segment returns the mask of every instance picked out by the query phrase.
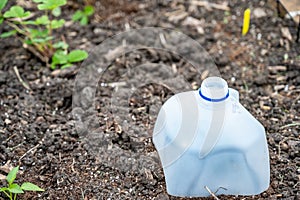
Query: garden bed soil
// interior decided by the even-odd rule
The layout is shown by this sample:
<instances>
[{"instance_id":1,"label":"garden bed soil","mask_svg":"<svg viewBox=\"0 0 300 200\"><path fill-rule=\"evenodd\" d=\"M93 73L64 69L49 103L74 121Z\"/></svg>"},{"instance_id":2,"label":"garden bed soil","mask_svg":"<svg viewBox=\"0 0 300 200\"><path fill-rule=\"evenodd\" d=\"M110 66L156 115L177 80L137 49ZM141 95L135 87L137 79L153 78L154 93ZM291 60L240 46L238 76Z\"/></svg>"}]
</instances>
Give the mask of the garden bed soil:
<instances>
[{"instance_id":1,"label":"garden bed soil","mask_svg":"<svg viewBox=\"0 0 300 200\"><path fill-rule=\"evenodd\" d=\"M166 193L166 189L163 171L151 139L151 135L157 112L161 106L174 92L168 88L154 83L144 85L136 90L129 99L127 106L129 110L127 127L119 122L107 106L114 94L115 86L107 83L121 83L130 80L128 70L145 63L151 68L158 71L168 65L173 71L173 77L183 76L192 89L197 89L206 75L197 73L191 64L176 54L156 49L142 49L120 56L113 61L98 83L93 116L98 116L90 120L99 124L98 133L106 143L94 152L91 148L93 137L87 133L82 133L77 119L72 114L74 82L78 73L81 69L79 64L61 71L52 71L33 55L22 47L21 43L14 38L1 39L0 46L0 164L1 174L5 175L5 171L12 166L20 165L17 182L30 181L46 189L41 193L29 192L19 195L20 199L169 199L185 199L170 196ZM284 199L295 200L300 198L300 125L295 125L300 119L300 46L294 40L296 36L296 26L292 20L278 18L275 10L263 1L228 1L229 10L193 5L192 1L123 1L95 3L96 13L90 24L82 27L75 23L68 23L62 32L72 48L86 49L92 54L96 46L109 37L126 30L145 27L162 27L175 29L189 36L202 45L215 61L222 76L228 83L230 87L237 89L240 93L240 103L265 126L270 156L271 172L271 182L268 190L259 195L247 197L241 196L219 196L220 199ZM251 26L248 34L243 37L241 31L243 11L249 7L252 11ZM70 19L69 13L73 13L80 4L73 2L66 7L69 11L64 14ZM16 75L16 68L24 81L29 85L30 89L26 89ZM167 72L162 71L158 76L162 78L172 76ZM7 30L7 26L1 26L1 32ZM225 1L213 1L219 5ZM193 199L214 199L210 197ZM193 24L186 19L193 19ZM0 185L6 184L3 179Z\"/></svg>"}]
</instances>

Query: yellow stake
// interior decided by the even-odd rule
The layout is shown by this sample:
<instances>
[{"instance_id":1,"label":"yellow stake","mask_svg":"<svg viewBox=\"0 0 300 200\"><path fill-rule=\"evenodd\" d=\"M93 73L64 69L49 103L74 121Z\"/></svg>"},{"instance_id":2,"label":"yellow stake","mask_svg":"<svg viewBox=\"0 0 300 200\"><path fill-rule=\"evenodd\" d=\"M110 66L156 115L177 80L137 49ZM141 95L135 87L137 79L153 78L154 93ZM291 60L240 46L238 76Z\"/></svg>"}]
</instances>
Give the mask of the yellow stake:
<instances>
[{"instance_id":1,"label":"yellow stake","mask_svg":"<svg viewBox=\"0 0 300 200\"><path fill-rule=\"evenodd\" d=\"M244 13L244 19L243 23L242 34L243 36L246 35L249 30L250 22L250 16L251 12L249 8L245 10Z\"/></svg>"}]
</instances>

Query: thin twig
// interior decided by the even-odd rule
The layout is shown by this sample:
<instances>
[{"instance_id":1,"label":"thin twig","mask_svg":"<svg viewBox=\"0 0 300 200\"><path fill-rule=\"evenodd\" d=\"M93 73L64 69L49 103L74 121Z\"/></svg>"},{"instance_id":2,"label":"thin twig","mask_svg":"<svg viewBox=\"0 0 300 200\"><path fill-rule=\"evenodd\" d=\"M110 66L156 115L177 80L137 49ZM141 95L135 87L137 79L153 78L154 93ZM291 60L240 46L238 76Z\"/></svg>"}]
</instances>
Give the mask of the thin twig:
<instances>
[{"instance_id":1,"label":"thin twig","mask_svg":"<svg viewBox=\"0 0 300 200\"><path fill-rule=\"evenodd\" d=\"M43 144L45 137L45 135L38 143L38 144L33 147L26 152L20 157L18 163L19 161L19 166L21 164L21 160L27 155L31 152L35 150L42 144Z\"/></svg>"},{"instance_id":2,"label":"thin twig","mask_svg":"<svg viewBox=\"0 0 300 200\"><path fill-rule=\"evenodd\" d=\"M295 126L300 126L300 122L296 123L293 123L285 125L279 128L281 129Z\"/></svg>"},{"instance_id":3,"label":"thin twig","mask_svg":"<svg viewBox=\"0 0 300 200\"><path fill-rule=\"evenodd\" d=\"M20 75L18 70L17 66L14 66L13 68L18 79L23 86L24 87L28 90L32 90L31 89L28 84L24 81L23 80Z\"/></svg>"},{"instance_id":4,"label":"thin twig","mask_svg":"<svg viewBox=\"0 0 300 200\"><path fill-rule=\"evenodd\" d=\"M47 56L43 56L39 51L35 50L39 48L35 45L35 49L33 46L28 45L24 43L23 46L26 50L27 49L32 53L38 58L42 61L46 63L47 65L49 61L49 58Z\"/></svg>"},{"instance_id":5,"label":"thin twig","mask_svg":"<svg viewBox=\"0 0 300 200\"><path fill-rule=\"evenodd\" d=\"M45 50L44 46L41 46L35 43L31 44L36 48L34 48L26 44L24 40L19 38L19 40L23 43L23 47L27 49L40 59L42 61L48 64L49 58L46 56L44 55L43 57L42 53L46 51ZM33 40L32 35L31 35L29 30L25 24L21 23L22 26L24 30L23 31L20 27L13 23L9 21L6 21L6 22L9 26L13 28L19 33L30 39L31 41ZM38 50L35 50L36 49Z\"/></svg>"},{"instance_id":6,"label":"thin twig","mask_svg":"<svg viewBox=\"0 0 300 200\"><path fill-rule=\"evenodd\" d=\"M81 192L82 200L85 200L85 190L84 192L82 188L80 188Z\"/></svg>"},{"instance_id":7,"label":"thin twig","mask_svg":"<svg viewBox=\"0 0 300 200\"><path fill-rule=\"evenodd\" d=\"M215 200L220 200L207 186L204 186L204 187L211 195Z\"/></svg>"},{"instance_id":8,"label":"thin twig","mask_svg":"<svg viewBox=\"0 0 300 200\"><path fill-rule=\"evenodd\" d=\"M281 154L281 144L289 140L294 139L296 138L293 137L289 137L285 138L279 142L278 147L278 157L280 160Z\"/></svg>"},{"instance_id":9,"label":"thin twig","mask_svg":"<svg viewBox=\"0 0 300 200\"><path fill-rule=\"evenodd\" d=\"M6 143L11 139L16 136L17 136L16 132L15 134L13 134L6 139L3 143Z\"/></svg>"},{"instance_id":10,"label":"thin twig","mask_svg":"<svg viewBox=\"0 0 300 200\"><path fill-rule=\"evenodd\" d=\"M20 163L22 159L32 151L38 148L41 144L38 144L36 145L23 154L19 159L19 163Z\"/></svg>"},{"instance_id":11,"label":"thin twig","mask_svg":"<svg viewBox=\"0 0 300 200\"><path fill-rule=\"evenodd\" d=\"M72 172L76 172L75 171L74 167L75 161L74 157L72 161L71 168Z\"/></svg>"},{"instance_id":12,"label":"thin twig","mask_svg":"<svg viewBox=\"0 0 300 200\"><path fill-rule=\"evenodd\" d=\"M167 44L166 40L163 33L160 33L159 36L161 42L163 46L166 46Z\"/></svg>"}]
</instances>

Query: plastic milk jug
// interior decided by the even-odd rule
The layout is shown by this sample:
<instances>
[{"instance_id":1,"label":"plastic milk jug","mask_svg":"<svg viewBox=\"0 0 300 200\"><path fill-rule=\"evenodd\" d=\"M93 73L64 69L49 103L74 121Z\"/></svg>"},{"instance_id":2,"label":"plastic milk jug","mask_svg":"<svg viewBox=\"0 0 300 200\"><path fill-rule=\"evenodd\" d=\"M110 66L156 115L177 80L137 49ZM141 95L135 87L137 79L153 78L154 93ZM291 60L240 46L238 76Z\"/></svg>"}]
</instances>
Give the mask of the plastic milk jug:
<instances>
[{"instance_id":1,"label":"plastic milk jug","mask_svg":"<svg viewBox=\"0 0 300 200\"><path fill-rule=\"evenodd\" d=\"M229 88L225 80L218 77L209 77L203 81L199 90L180 93L173 96L166 101L159 112L157 120L155 124L153 135L153 142L157 150L162 164L166 182L167 192L171 195L185 197L201 197L210 196L212 192L216 195L222 194L235 195L253 195L261 193L268 188L270 180L269 154L264 127L239 103L239 94L236 90Z\"/></svg>"}]
</instances>

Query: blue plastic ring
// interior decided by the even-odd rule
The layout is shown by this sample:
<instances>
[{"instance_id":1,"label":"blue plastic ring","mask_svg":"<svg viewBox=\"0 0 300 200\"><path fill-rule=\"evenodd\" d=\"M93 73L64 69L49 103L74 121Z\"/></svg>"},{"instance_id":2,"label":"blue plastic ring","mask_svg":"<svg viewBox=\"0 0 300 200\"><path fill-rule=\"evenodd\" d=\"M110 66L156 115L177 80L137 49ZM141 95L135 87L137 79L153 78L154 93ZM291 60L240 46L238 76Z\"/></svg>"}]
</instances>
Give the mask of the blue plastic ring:
<instances>
[{"instance_id":1,"label":"blue plastic ring","mask_svg":"<svg viewBox=\"0 0 300 200\"><path fill-rule=\"evenodd\" d=\"M201 91L201 89L199 89L199 94L204 100L212 102L220 102L226 100L229 96L229 89L225 97L218 99L209 98L203 95Z\"/></svg>"}]
</instances>

